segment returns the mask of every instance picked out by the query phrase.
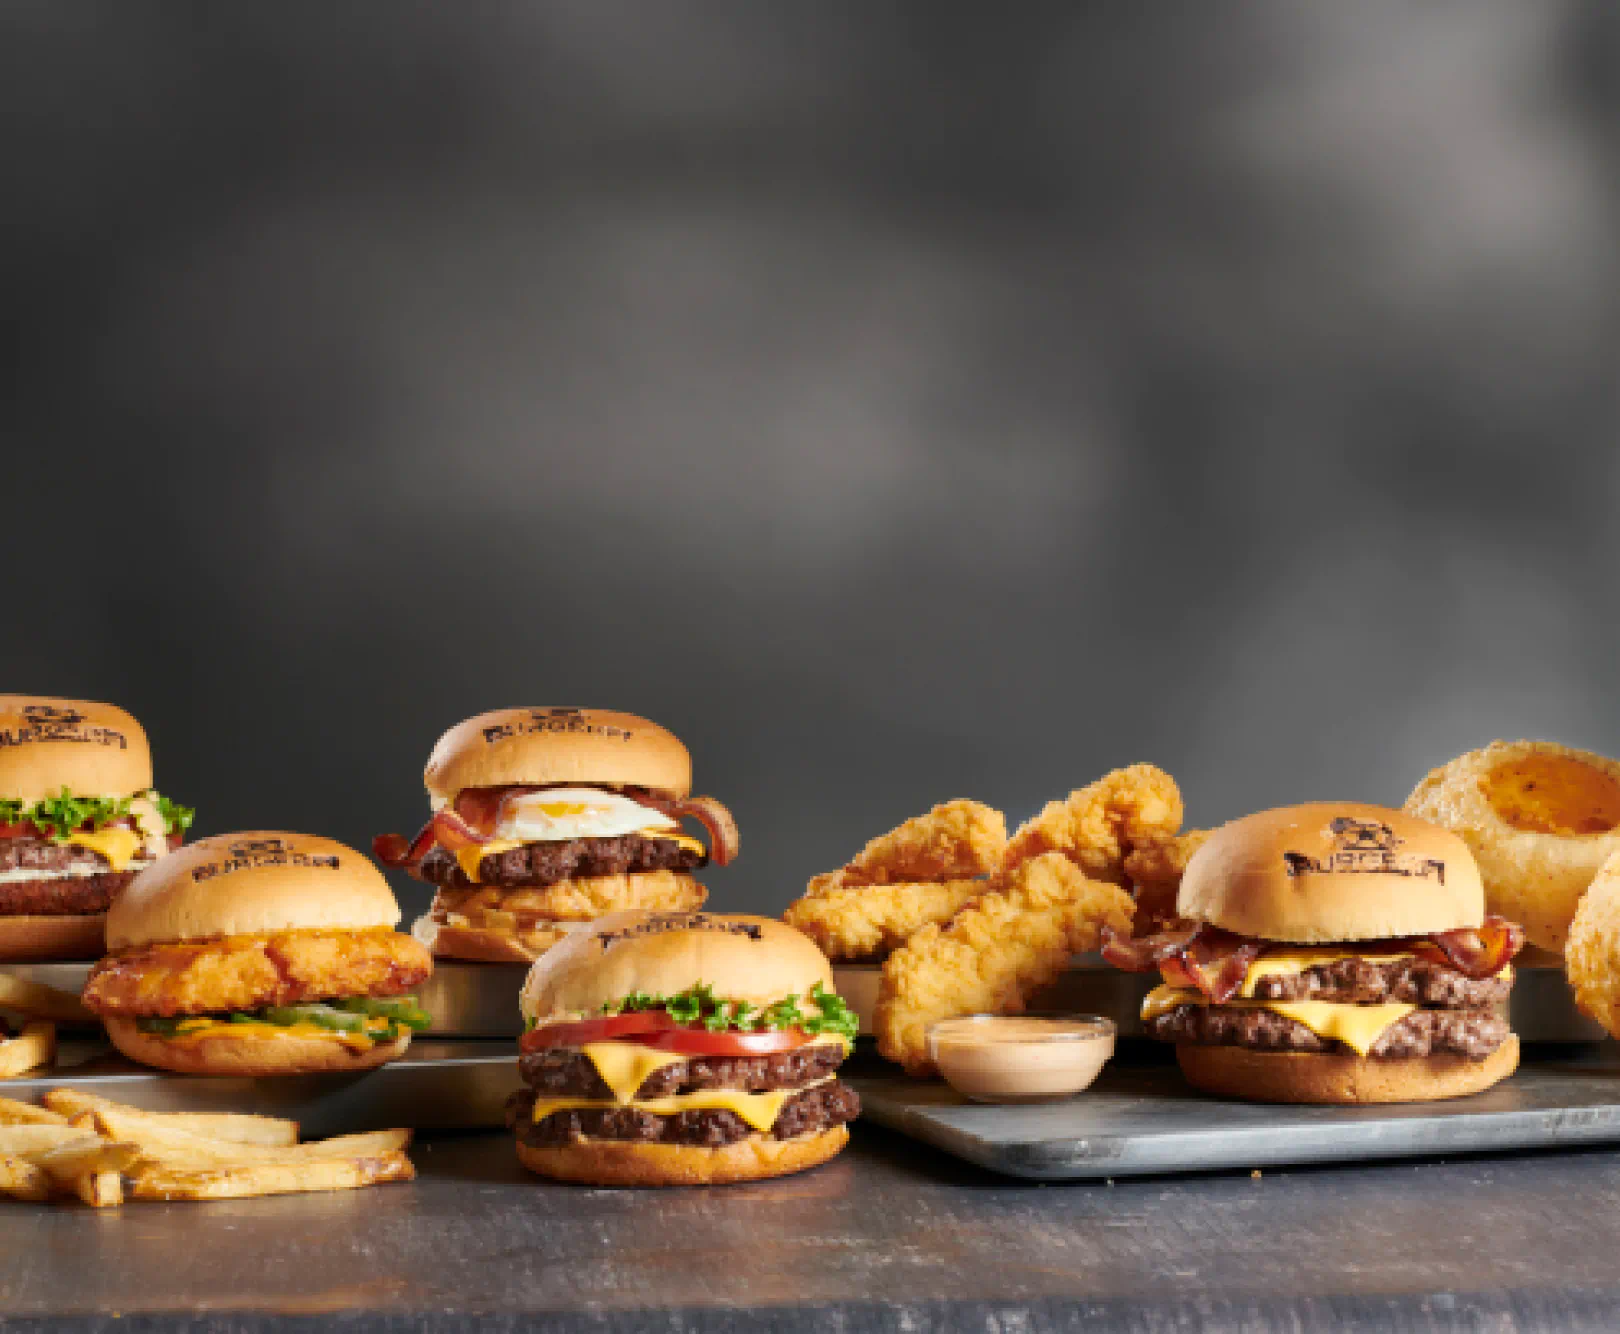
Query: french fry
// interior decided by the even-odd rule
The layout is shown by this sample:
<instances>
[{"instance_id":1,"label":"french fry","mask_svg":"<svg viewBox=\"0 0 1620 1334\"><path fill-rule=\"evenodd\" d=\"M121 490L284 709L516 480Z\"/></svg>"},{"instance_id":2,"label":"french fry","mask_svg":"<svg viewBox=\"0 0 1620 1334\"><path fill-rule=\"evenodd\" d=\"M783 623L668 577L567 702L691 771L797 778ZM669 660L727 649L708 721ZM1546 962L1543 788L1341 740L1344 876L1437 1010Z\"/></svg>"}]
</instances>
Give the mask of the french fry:
<instances>
[{"instance_id":1,"label":"french fry","mask_svg":"<svg viewBox=\"0 0 1620 1334\"><path fill-rule=\"evenodd\" d=\"M299 1126L296 1121L245 1114L156 1113L118 1103L106 1098L69 1089L57 1089L45 1094L47 1108L76 1120L101 1108L113 1109L132 1119L151 1124L154 1128L184 1130L206 1138L237 1143L282 1147L298 1143Z\"/></svg>"},{"instance_id":2,"label":"french fry","mask_svg":"<svg viewBox=\"0 0 1620 1334\"><path fill-rule=\"evenodd\" d=\"M54 1148L65 1143L84 1141L100 1142L98 1136L67 1125L46 1124L0 1125L0 1154L9 1155L28 1156Z\"/></svg>"},{"instance_id":3,"label":"french fry","mask_svg":"<svg viewBox=\"0 0 1620 1334\"><path fill-rule=\"evenodd\" d=\"M291 1193L353 1189L382 1182L414 1180L415 1171L406 1155L398 1151L367 1158L319 1158L298 1162L259 1162L223 1170L187 1170L168 1167L139 1166L132 1175L131 1198L151 1200L209 1200Z\"/></svg>"},{"instance_id":4,"label":"french fry","mask_svg":"<svg viewBox=\"0 0 1620 1334\"><path fill-rule=\"evenodd\" d=\"M65 1126L69 1124L69 1118L59 1112L0 1096L0 1126L44 1124Z\"/></svg>"},{"instance_id":5,"label":"french fry","mask_svg":"<svg viewBox=\"0 0 1620 1334\"><path fill-rule=\"evenodd\" d=\"M55 1025L45 1021L31 1021L25 1024L20 1035L0 1042L0 1077L12 1077L53 1062L55 1055Z\"/></svg>"},{"instance_id":6,"label":"french fry","mask_svg":"<svg viewBox=\"0 0 1620 1334\"><path fill-rule=\"evenodd\" d=\"M43 1201L48 1199L50 1194L50 1178L46 1172L24 1158L0 1154L0 1192L20 1199L32 1201Z\"/></svg>"},{"instance_id":7,"label":"french fry","mask_svg":"<svg viewBox=\"0 0 1620 1334\"><path fill-rule=\"evenodd\" d=\"M76 1192L84 1203L94 1208L116 1207L123 1203L122 1177L116 1170L80 1176L74 1183Z\"/></svg>"},{"instance_id":8,"label":"french fry","mask_svg":"<svg viewBox=\"0 0 1620 1334\"><path fill-rule=\"evenodd\" d=\"M46 1171L58 1185L68 1189L74 1189L77 1179L86 1175L121 1172L141 1159L142 1151L138 1145L104 1140L94 1134L83 1138L62 1143L47 1150L28 1155L29 1160Z\"/></svg>"},{"instance_id":9,"label":"french fry","mask_svg":"<svg viewBox=\"0 0 1620 1334\"><path fill-rule=\"evenodd\" d=\"M96 1023L96 1018L81 1002L75 994L8 974L0 973L0 1010L11 1010L32 1018L69 1023Z\"/></svg>"},{"instance_id":10,"label":"french fry","mask_svg":"<svg viewBox=\"0 0 1620 1334\"><path fill-rule=\"evenodd\" d=\"M135 1112L116 1104L104 1103L93 1108L98 1130L108 1138L136 1142L148 1158L168 1162L219 1163L228 1165L256 1161L297 1161L308 1158L344 1157L359 1158L400 1151L409 1146L410 1130L388 1130L292 1145L272 1146L220 1140L165 1124L163 1119L153 1114Z\"/></svg>"}]
</instances>

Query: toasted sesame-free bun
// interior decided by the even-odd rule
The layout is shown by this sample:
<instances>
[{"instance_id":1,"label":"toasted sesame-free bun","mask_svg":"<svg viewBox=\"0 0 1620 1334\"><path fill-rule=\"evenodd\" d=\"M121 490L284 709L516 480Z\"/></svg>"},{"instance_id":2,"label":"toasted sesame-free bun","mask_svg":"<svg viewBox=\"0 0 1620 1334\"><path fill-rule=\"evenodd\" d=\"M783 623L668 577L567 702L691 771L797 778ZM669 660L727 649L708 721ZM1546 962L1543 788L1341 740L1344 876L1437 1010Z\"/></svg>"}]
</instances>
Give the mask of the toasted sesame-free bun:
<instances>
[{"instance_id":1,"label":"toasted sesame-free bun","mask_svg":"<svg viewBox=\"0 0 1620 1334\"><path fill-rule=\"evenodd\" d=\"M778 921L756 916L681 912L626 912L607 915L547 952L530 970L519 1004L524 1016L538 1020L597 1011L635 991L669 996L705 982L723 997L767 1006L790 994L805 995L818 983L832 991L830 962L807 936Z\"/></svg>"},{"instance_id":2,"label":"toasted sesame-free bun","mask_svg":"<svg viewBox=\"0 0 1620 1334\"><path fill-rule=\"evenodd\" d=\"M251 831L211 836L169 854L138 874L107 912L106 948L116 951L162 942L308 928L360 929L396 926L402 915L389 885L369 859L343 844L320 836L272 831Z\"/></svg>"},{"instance_id":3,"label":"toasted sesame-free bun","mask_svg":"<svg viewBox=\"0 0 1620 1334\"><path fill-rule=\"evenodd\" d=\"M1189 859L1176 904L1179 915L1254 937L1285 942L1316 943L1424 935L1481 925L1485 911L1481 880L1470 850L1457 835L1403 812L1363 803L1319 802L1260 812L1219 827Z\"/></svg>"},{"instance_id":4,"label":"toasted sesame-free bun","mask_svg":"<svg viewBox=\"0 0 1620 1334\"><path fill-rule=\"evenodd\" d=\"M1513 1073L1519 1062L1519 1039L1512 1034L1482 1061L1455 1054L1403 1059L1364 1058L1351 1051L1320 1053L1265 1051L1237 1046L1178 1044L1175 1052L1187 1082L1207 1093L1258 1102L1332 1104L1337 1105L1431 1101L1468 1095L1488 1089Z\"/></svg>"},{"instance_id":5,"label":"toasted sesame-free bun","mask_svg":"<svg viewBox=\"0 0 1620 1334\"><path fill-rule=\"evenodd\" d=\"M60 793L64 787L74 796L124 797L153 786L149 741L141 726L127 711L109 704L41 696L0 694L0 797L31 803Z\"/></svg>"},{"instance_id":6,"label":"toasted sesame-free bun","mask_svg":"<svg viewBox=\"0 0 1620 1334\"><path fill-rule=\"evenodd\" d=\"M602 1186L643 1187L712 1185L757 1180L790 1174L818 1166L836 1155L848 1141L848 1127L842 1125L782 1141L757 1133L720 1148L671 1144L580 1138L560 1146L532 1146L517 1142L519 1161L532 1172L563 1181Z\"/></svg>"},{"instance_id":7,"label":"toasted sesame-free bun","mask_svg":"<svg viewBox=\"0 0 1620 1334\"><path fill-rule=\"evenodd\" d=\"M667 730L637 715L605 710L568 708L510 708L479 714L452 727L435 744L424 773L425 786L436 804L451 799L464 788L526 784L586 784L600 786L640 786L669 797L687 797L691 786L691 760L685 745Z\"/></svg>"},{"instance_id":8,"label":"toasted sesame-free bun","mask_svg":"<svg viewBox=\"0 0 1620 1334\"><path fill-rule=\"evenodd\" d=\"M139 1031L135 1019L108 1017L104 1021L108 1036L116 1048L132 1060L145 1065L186 1074L255 1077L369 1070L401 1056L410 1044L410 1034L360 1050L334 1038L287 1035L210 1037L179 1040Z\"/></svg>"},{"instance_id":9,"label":"toasted sesame-free bun","mask_svg":"<svg viewBox=\"0 0 1620 1334\"><path fill-rule=\"evenodd\" d=\"M105 954L105 913L51 916L35 915L0 916L0 962L95 959Z\"/></svg>"}]
</instances>

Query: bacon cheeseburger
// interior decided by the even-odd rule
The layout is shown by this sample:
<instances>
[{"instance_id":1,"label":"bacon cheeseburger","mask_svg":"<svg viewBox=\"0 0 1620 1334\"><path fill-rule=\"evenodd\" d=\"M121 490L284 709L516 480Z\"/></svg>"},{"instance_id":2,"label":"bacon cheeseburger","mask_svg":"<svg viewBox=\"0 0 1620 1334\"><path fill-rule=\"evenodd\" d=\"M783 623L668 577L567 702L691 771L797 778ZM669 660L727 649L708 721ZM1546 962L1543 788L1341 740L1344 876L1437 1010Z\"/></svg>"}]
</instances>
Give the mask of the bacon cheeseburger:
<instances>
[{"instance_id":1,"label":"bacon cheeseburger","mask_svg":"<svg viewBox=\"0 0 1620 1334\"><path fill-rule=\"evenodd\" d=\"M150 751L144 730L130 714L112 705L35 696L0 695L0 961L95 958L103 952L105 915L110 904L141 869L179 845L194 813L154 791Z\"/></svg>"},{"instance_id":2,"label":"bacon cheeseburger","mask_svg":"<svg viewBox=\"0 0 1620 1334\"><path fill-rule=\"evenodd\" d=\"M835 1077L856 1034L857 1020L832 989L830 964L808 937L781 923L753 916L635 912L610 915L547 953L530 971L520 1002L529 1028L520 1042L520 1072L528 1087L513 1095L507 1107L522 1163L540 1175L596 1185L651 1186L713 1184L780 1176L813 1167L833 1157L848 1142L847 1122L859 1115L859 1099Z\"/></svg>"},{"instance_id":3,"label":"bacon cheeseburger","mask_svg":"<svg viewBox=\"0 0 1620 1334\"><path fill-rule=\"evenodd\" d=\"M530 963L564 936L606 913L621 910L683 910L701 907L708 893L690 874L712 859L723 867L737 855L738 830L728 810L710 797L690 798L691 762L686 747L669 731L632 714L577 708L523 708L482 713L451 728L435 745L423 776L435 814L412 841L395 834L377 836L372 847L379 861L438 887L430 912L414 929L439 957ZM710 837L712 852L679 828L684 816L700 820Z\"/></svg>"},{"instance_id":4,"label":"bacon cheeseburger","mask_svg":"<svg viewBox=\"0 0 1620 1334\"><path fill-rule=\"evenodd\" d=\"M1173 1043L1187 1081L1208 1092L1257 1101L1342 1104L1433 1100L1483 1091L1514 1072L1519 1044L1502 1013L1512 984L1511 960L1524 942L1521 928L1485 913L1480 877L1467 847L1456 835L1401 812L1365 804L1315 803L1254 814L1218 829L1189 861L1176 904L1183 928L1131 941L1106 933L1105 958L1128 971L1160 970L1165 982L1147 997L1141 1014L1152 1036Z\"/></svg>"},{"instance_id":5,"label":"bacon cheeseburger","mask_svg":"<svg viewBox=\"0 0 1620 1334\"><path fill-rule=\"evenodd\" d=\"M114 1045L136 1062L184 1073L260 1076L368 1069L397 1058L429 1020L406 993L431 975L432 959L419 941L393 930L401 914L386 880L363 855L330 839L293 833L251 832L204 838L140 874L108 912L107 941L111 954L92 968L82 999L102 1020Z\"/></svg>"}]
</instances>

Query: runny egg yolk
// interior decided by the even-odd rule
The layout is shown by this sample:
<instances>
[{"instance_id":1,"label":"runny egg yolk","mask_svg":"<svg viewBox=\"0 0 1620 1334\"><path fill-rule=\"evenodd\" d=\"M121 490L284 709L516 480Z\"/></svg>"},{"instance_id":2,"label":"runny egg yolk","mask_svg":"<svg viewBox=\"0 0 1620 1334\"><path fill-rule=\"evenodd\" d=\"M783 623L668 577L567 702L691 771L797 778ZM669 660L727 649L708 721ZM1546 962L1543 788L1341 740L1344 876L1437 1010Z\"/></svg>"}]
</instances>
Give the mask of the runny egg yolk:
<instances>
[{"instance_id":1,"label":"runny egg yolk","mask_svg":"<svg viewBox=\"0 0 1620 1334\"><path fill-rule=\"evenodd\" d=\"M530 842L618 836L646 830L678 830L678 821L619 794L597 789L559 787L512 798L503 808L494 835L498 838Z\"/></svg>"}]
</instances>

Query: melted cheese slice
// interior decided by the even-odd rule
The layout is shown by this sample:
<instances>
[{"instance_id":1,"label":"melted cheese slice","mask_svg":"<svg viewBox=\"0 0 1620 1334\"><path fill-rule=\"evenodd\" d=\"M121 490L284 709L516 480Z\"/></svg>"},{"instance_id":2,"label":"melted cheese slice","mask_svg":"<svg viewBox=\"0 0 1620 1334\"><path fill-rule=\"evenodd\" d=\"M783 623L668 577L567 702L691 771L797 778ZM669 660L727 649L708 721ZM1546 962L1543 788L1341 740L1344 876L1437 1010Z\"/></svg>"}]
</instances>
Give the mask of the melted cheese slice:
<instances>
[{"instance_id":1,"label":"melted cheese slice","mask_svg":"<svg viewBox=\"0 0 1620 1334\"><path fill-rule=\"evenodd\" d=\"M332 1039L357 1050L369 1050L374 1044L373 1038L360 1034L336 1031L311 1023L277 1026L232 1023L203 1018L186 1024L183 1030L164 1040L180 1043L195 1043L204 1039L269 1040L285 1037Z\"/></svg>"},{"instance_id":2,"label":"melted cheese slice","mask_svg":"<svg viewBox=\"0 0 1620 1334\"><path fill-rule=\"evenodd\" d=\"M794 1088L755 1093L718 1089L634 1102L638 1110L661 1116L673 1116L689 1110L730 1110L756 1131L767 1132L773 1127L785 1102L808 1089L830 1081L830 1076L813 1084ZM556 1112L581 1108L610 1108L620 1104L604 1101L570 1098L536 1098L533 1110L533 1120L538 1123Z\"/></svg>"},{"instance_id":3,"label":"melted cheese slice","mask_svg":"<svg viewBox=\"0 0 1620 1334\"><path fill-rule=\"evenodd\" d=\"M1251 964L1238 995L1244 998L1252 997L1258 983L1268 976L1293 976L1315 967L1351 957L1360 957L1374 964L1389 963L1412 957L1409 953L1365 954L1329 948L1300 948L1291 950L1268 953Z\"/></svg>"},{"instance_id":4,"label":"melted cheese slice","mask_svg":"<svg viewBox=\"0 0 1620 1334\"><path fill-rule=\"evenodd\" d=\"M612 1090L617 1101L621 1105L629 1103L648 1077L665 1066L687 1060L688 1056L679 1053L659 1050L633 1043L620 1041L606 1041L586 1044L579 1049L591 1062L606 1085Z\"/></svg>"},{"instance_id":5,"label":"melted cheese slice","mask_svg":"<svg viewBox=\"0 0 1620 1334\"><path fill-rule=\"evenodd\" d=\"M128 868L136 853L143 849L144 839L133 830L119 826L107 826L100 830L88 831L75 831L64 840L67 844L80 846L100 854L108 861L115 872L121 872Z\"/></svg>"},{"instance_id":6,"label":"melted cheese slice","mask_svg":"<svg viewBox=\"0 0 1620 1334\"><path fill-rule=\"evenodd\" d=\"M1350 1004L1311 1000L1301 1001L1277 1001L1232 999L1224 1004L1228 1008L1252 1008L1269 1010L1300 1023L1323 1039L1341 1041L1364 1057L1383 1033L1417 1009L1416 1005L1400 1002L1372 1005ZM1183 1005L1203 1005L1209 1003L1197 989L1160 986L1148 994L1143 1003L1141 1018L1146 1022Z\"/></svg>"},{"instance_id":7,"label":"melted cheese slice","mask_svg":"<svg viewBox=\"0 0 1620 1334\"><path fill-rule=\"evenodd\" d=\"M469 881L476 884L482 882L479 875L479 866L483 859L524 845L521 841L509 839L495 839L483 844L464 847L456 850L455 855L460 868ZM703 843L694 837L662 829L644 829L637 832L643 837L661 839L674 842L684 849L701 854L705 851Z\"/></svg>"}]
</instances>

